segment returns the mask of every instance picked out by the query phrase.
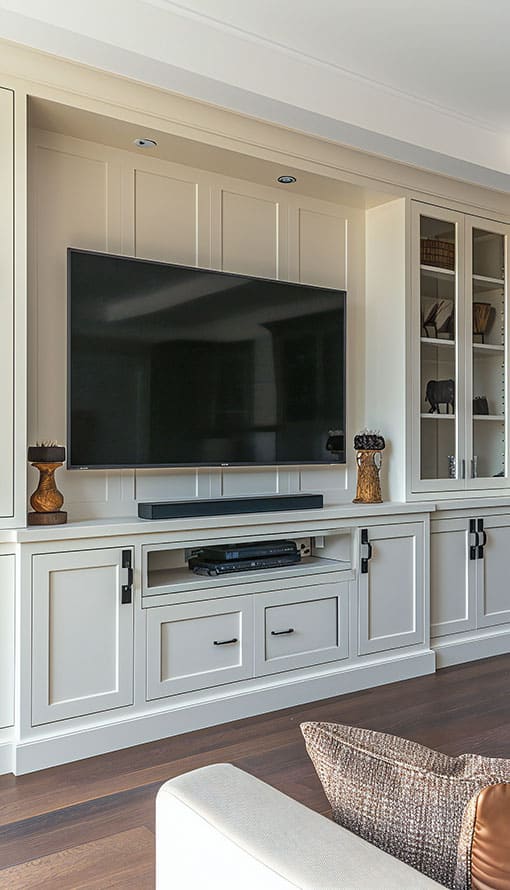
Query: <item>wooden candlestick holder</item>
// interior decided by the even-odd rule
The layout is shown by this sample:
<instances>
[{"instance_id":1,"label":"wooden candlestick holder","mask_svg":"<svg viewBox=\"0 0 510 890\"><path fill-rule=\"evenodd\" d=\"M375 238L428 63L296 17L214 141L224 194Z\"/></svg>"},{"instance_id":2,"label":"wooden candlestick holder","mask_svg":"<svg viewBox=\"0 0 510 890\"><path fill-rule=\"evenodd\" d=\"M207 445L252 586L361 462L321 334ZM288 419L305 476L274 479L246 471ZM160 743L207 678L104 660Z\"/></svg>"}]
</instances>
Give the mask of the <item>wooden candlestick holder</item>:
<instances>
[{"instance_id":1,"label":"wooden candlestick holder","mask_svg":"<svg viewBox=\"0 0 510 890\"><path fill-rule=\"evenodd\" d=\"M67 512L61 510L64 500L62 493L57 488L54 475L57 468L61 466L63 462L35 461L31 464L40 472L38 487L29 500L34 512L28 513L28 525L44 525L63 524L67 522Z\"/></svg>"},{"instance_id":2,"label":"wooden candlestick holder","mask_svg":"<svg viewBox=\"0 0 510 890\"><path fill-rule=\"evenodd\" d=\"M364 503L369 504L382 503L382 496L380 482L380 471L382 463L382 450L358 450L356 456L358 471L356 496L353 501L355 503Z\"/></svg>"}]
</instances>

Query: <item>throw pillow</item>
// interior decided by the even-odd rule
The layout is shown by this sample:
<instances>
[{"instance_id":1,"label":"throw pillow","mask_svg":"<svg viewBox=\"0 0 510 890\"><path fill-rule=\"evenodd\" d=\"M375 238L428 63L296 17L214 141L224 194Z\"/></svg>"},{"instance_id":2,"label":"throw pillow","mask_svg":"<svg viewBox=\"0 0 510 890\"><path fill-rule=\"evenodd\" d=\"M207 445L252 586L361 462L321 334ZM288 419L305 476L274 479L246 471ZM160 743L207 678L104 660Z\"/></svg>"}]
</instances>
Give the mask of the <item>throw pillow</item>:
<instances>
[{"instance_id":1,"label":"throw pillow","mask_svg":"<svg viewBox=\"0 0 510 890\"><path fill-rule=\"evenodd\" d=\"M333 819L343 826L449 888L464 890L483 886L472 881L472 860L473 840L476 833L478 796L486 787L510 782L510 761L468 754L453 758L413 742L374 731L330 723L303 723L301 727L308 751L333 811ZM502 849L499 863L495 863L500 882L486 886L510 889L510 866ZM508 823L500 835L507 839L510 833L509 793L500 808Z\"/></svg>"}]
</instances>

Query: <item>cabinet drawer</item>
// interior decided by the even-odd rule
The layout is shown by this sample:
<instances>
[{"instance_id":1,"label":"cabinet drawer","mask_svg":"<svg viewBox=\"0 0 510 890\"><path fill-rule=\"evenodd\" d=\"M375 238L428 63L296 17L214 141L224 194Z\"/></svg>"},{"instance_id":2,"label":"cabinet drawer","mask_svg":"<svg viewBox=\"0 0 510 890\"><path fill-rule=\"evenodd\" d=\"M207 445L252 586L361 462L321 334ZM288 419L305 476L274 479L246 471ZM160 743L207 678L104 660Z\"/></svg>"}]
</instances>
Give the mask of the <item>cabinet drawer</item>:
<instances>
[{"instance_id":1,"label":"cabinet drawer","mask_svg":"<svg viewBox=\"0 0 510 890\"><path fill-rule=\"evenodd\" d=\"M147 696L149 700L170 695L209 687L248 678L253 675L252 652L252 597L233 597L213 601L163 607L147 610Z\"/></svg>"},{"instance_id":2,"label":"cabinet drawer","mask_svg":"<svg viewBox=\"0 0 510 890\"><path fill-rule=\"evenodd\" d=\"M300 590L283 591L257 596L255 602L255 670L257 675L268 674L331 661L348 657L348 582L331 584L317 585Z\"/></svg>"}]
</instances>

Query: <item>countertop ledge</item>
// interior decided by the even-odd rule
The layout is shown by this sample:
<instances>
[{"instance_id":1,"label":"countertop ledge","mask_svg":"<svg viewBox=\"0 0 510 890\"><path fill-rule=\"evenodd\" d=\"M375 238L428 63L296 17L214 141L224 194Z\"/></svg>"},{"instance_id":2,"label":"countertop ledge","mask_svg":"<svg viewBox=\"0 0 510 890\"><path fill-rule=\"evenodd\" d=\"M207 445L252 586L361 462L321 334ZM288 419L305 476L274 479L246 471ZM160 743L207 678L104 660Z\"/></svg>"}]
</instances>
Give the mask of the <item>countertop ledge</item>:
<instances>
[{"instance_id":1,"label":"countertop ledge","mask_svg":"<svg viewBox=\"0 0 510 890\"><path fill-rule=\"evenodd\" d=\"M422 502L386 502L381 504L365 505L347 503L326 505L323 509L227 515L151 521L132 517L110 518L72 522L59 526L29 527L0 530L0 544L19 543L37 543L95 538L122 537L189 531L194 537L197 532L217 529L226 532L247 526L260 528L263 535L265 526L281 525L287 527L293 523L346 522L350 523L363 517L370 518L398 515L429 514L436 510L436 504L430 501Z\"/></svg>"}]
</instances>

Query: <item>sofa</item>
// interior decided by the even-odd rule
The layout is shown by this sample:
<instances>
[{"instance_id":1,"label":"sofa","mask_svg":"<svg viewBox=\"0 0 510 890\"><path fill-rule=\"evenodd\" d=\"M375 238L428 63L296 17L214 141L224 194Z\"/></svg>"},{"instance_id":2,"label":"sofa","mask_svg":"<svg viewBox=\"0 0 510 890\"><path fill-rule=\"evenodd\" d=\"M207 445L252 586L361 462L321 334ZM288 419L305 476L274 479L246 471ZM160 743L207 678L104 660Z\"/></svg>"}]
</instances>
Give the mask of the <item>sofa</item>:
<instances>
[{"instance_id":1,"label":"sofa","mask_svg":"<svg viewBox=\"0 0 510 890\"><path fill-rule=\"evenodd\" d=\"M158 792L156 806L156 890L220 890L283 890L288 887L306 890L418 890L430 890L441 885L256 778L229 764L217 764L196 770L167 781Z\"/></svg>"}]
</instances>

